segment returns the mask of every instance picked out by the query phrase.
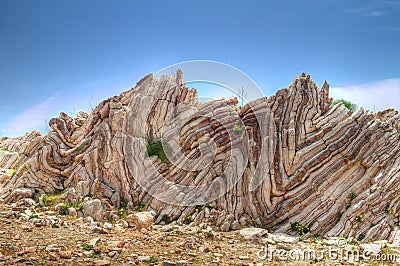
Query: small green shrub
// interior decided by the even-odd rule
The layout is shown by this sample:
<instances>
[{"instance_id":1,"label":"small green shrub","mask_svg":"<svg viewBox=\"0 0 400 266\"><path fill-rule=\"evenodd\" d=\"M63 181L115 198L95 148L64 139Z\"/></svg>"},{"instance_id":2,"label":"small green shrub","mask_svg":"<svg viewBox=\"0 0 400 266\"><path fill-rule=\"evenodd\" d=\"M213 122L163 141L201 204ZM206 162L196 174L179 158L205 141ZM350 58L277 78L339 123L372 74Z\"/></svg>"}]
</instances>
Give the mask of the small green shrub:
<instances>
[{"instance_id":1,"label":"small green shrub","mask_svg":"<svg viewBox=\"0 0 400 266\"><path fill-rule=\"evenodd\" d=\"M365 238L365 234L362 234L362 233L358 235L357 240L357 241L361 241Z\"/></svg>"},{"instance_id":2,"label":"small green shrub","mask_svg":"<svg viewBox=\"0 0 400 266\"><path fill-rule=\"evenodd\" d=\"M352 112L353 112L357 109L357 105L349 101L347 101L343 99L338 99L340 100L334 100L332 103L332 105L337 105L335 104L343 103L343 104L346 108Z\"/></svg>"},{"instance_id":3,"label":"small green shrub","mask_svg":"<svg viewBox=\"0 0 400 266\"><path fill-rule=\"evenodd\" d=\"M50 206L58 202L60 202L61 198L61 192L56 192L55 194L51 195L43 195L42 198L43 204L46 206Z\"/></svg>"},{"instance_id":4,"label":"small green shrub","mask_svg":"<svg viewBox=\"0 0 400 266\"><path fill-rule=\"evenodd\" d=\"M233 128L233 132L238 135L240 135L243 131L245 128L245 126L243 125L235 124Z\"/></svg>"},{"instance_id":5,"label":"small green shrub","mask_svg":"<svg viewBox=\"0 0 400 266\"><path fill-rule=\"evenodd\" d=\"M42 197L42 201L45 206L48 206L49 204L50 203L47 195L43 195Z\"/></svg>"},{"instance_id":6,"label":"small green shrub","mask_svg":"<svg viewBox=\"0 0 400 266\"><path fill-rule=\"evenodd\" d=\"M391 209L390 204L388 203L385 208L385 213L388 213L386 214L390 213Z\"/></svg>"},{"instance_id":7,"label":"small green shrub","mask_svg":"<svg viewBox=\"0 0 400 266\"><path fill-rule=\"evenodd\" d=\"M172 149L167 143L160 140L150 140L146 146L147 154L149 157L153 156L157 156L161 161L168 164L169 163L170 163L168 158L166 154L170 154L172 153Z\"/></svg>"},{"instance_id":8,"label":"small green shrub","mask_svg":"<svg viewBox=\"0 0 400 266\"><path fill-rule=\"evenodd\" d=\"M356 192L355 194L354 190L353 192L351 192L349 196L351 200L353 200L358 196Z\"/></svg>"},{"instance_id":9,"label":"small green shrub","mask_svg":"<svg viewBox=\"0 0 400 266\"><path fill-rule=\"evenodd\" d=\"M120 201L120 208L126 209L127 205L128 205L126 201L122 199Z\"/></svg>"},{"instance_id":10,"label":"small green shrub","mask_svg":"<svg viewBox=\"0 0 400 266\"><path fill-rule=\"evenodd\" d=\"M169 223L170 219L168 215L166 214L165 213L162 217L162 222L163 220L165 224Z\"/></svg>"},{"instance_id":11,"label":"small green shrub","mask_svg":"<svg viewBox=\"0 0 400 266\"><path fill-rule=\"evenodd\" d=\"M298 233L299 235L303 235L309 233L311 228L311 225L306 226L301 224L297 222L293 222L295 223L290 223L291 226L290 227L291 231Z\"/></svg>"},{"instance_id":12,"label":"small green shrub","mask_svg":"<svg viewBox=\"0 0 400 266\"><path fill-rule=\"evenodd\" d=\"M218 209L212 204L210 203L206 205L206 208L210 209L208 210L214 209Z\"/></svg>"},{"instance_id":13,"label":"small green shrub","mask_svg":"<svg viewBox=\"0 0 400 266\"><path fill-rule=\"evenodd\" d=\"M94 246L90 244L85 244L87 243L81 245L82 247L85 251L89 251L93 250Z\"/></svg>"},{"instance_id":14,"label":"small green shrub","mask_svg":"<svg viewBox=\"0 0 400 266\"><path fill-rule=\"evenodd\" d=\"M196 205L195 212L200 212L203 208L204 207L200 205Z\"/></svg>"},{"instance_id":15,"label":"small green shrub","mask_svg":"<svg viewBox=\"0 0 400 266\"><path fill-rule=\"evenodd\" d=\"M192 217L193 216L189 215L185 217L184 222L186 224L190 224L192 221Z\"/></svg>"},{"instance_id":16,"label":"small green shrub","mask_svg":"<svg viewBox=\"0 0 400 266\"><path fill-rule=\"evenodd\" d=\"M159 258L154 256L151 256L150 259L150 263L155 263L159 261Z\"/></svg>"},{"instance_id":17,"label":"small green shrub","mask_svg":"<svg viewBox=\"0 0 400 266\"><path fill-rule=\"evenodd\" d=\"M15 168L11 169L10 168L9 172L11 175L12 178L16 173L17 172Z\"/></svg>"},{"instance_id":18,"label":"small green shrub","mask_svg":"<svg viewBox=\"0 0 400 266\"><path fill-rule=\"evenodd\" d=\"M59 211L59 215L67 215L68 213L68 205L66 204L62 204Z\"/></svg>"},{"instance_id":19,"label":"small green shrub","mask_svg":"<svg viewBox=\"0 0 400 266\"><path fill-rule=\"evenodd\" d=\"M125 214L125 209L124 208L120 208L118 211L118 215L119 217L123 217Z\"/></svg>"},{"instance_id":20,"label":"small green shrub","mask_svg":"<svg viewBox=\"0 0 400 266\"><path fill-rule=\"evenodd\" d=\"M135 209L136 212L140 212L144 210L145 204L143 202L139 202Z\"/></svg>"},{"instance_id":21,"label":"small green shrub","mask_svg":"<svg viewBox=\"0 0 400 266\"><path fill-rule=\"evenodd\" d=\"M350 245L357 245L357 243L354 238L355 237L351 237L347 239L347 244Z\"/></svg>"},{"instance_id":22,"label":"small green shrub","mask_svg":"<svg viewBox=\"0 0 400 266\"><path fill-rule=\"evenodd\" d=\"M321 236L318 234L313 234L312 237L314 240L315 241L322 241Z\"/></svg>"},{"instance_id":23,"label":"small green shrub","mask_svg":"<svg viewBox=\"0 0 400 266\"><path fill-rule=\"evenodd\" d=\"M365 215L363 214L360 215L355 218L355 220L358 222L362 222L362 220Z\"/></svg>"}]
</instances>

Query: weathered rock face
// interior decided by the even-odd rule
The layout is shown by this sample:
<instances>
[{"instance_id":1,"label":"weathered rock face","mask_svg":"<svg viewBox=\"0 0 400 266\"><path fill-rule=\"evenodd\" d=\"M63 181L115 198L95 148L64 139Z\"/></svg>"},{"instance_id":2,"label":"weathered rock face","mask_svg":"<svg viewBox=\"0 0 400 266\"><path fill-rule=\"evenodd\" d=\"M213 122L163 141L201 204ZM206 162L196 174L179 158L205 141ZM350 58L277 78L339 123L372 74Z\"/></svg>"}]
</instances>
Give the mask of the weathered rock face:
<instances>
[{"instance_id":1,"label":"weathered rock face","mask_svg":"<svg viewBox=\"0 0 400 266\"><path fill-rule=\"evenodd\" d=\"M253 224L261 224L278 232L300 231L329 236L350 236L364 234L366 239L387 238L398 219L400 188L400 116L394 109L372 114L362 109L352 113L340 104L332 107L328 83L324 84L322 90L306 75L298 76L289 87L278 91L275 96L260 98L240 108L234 98L198 103L196 89L187 89L181 71L174 77L161 76L160 80L148 74L132 89L102 102L89 114L80 111L75 119L63 113L50 121L51 131L44 135L34 131L20 138L4 138L0 140L0 198L6 203L70 188L67 197L81 199L89 193L100 199L105 208L124 203L129 207L140 206L156 213L156 222L178 219L184 222L209 222L217 226ZM148 144L162 139L168 159L158 156L147 156Z\"/></svg>"},{"instance_id":2,"label":"weathered rock face","mask_svg":"<svg viewBox=\"0 0 400 266\"><path fill-rule=\"evenodd\" d=\"M93 218L98 220L102 220L103 216L102 218L104 212L103 207L100 200L98 199L94 199L92 200L88 198L85 198L85 200L83 204L84 214L85 216L89 216Z\"/></svg>"}]
</instances>

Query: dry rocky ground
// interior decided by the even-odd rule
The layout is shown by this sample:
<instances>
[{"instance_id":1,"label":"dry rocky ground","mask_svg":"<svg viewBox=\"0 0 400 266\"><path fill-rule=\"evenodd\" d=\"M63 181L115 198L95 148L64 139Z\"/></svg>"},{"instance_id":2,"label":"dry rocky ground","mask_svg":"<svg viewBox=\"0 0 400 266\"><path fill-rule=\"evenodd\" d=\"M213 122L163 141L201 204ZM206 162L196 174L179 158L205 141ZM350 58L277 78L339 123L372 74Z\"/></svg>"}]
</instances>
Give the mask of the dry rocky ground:
<instances>
[{"instance_id":1,"label":"dry rocky ground","mask_svg":"<svg viewBox=\"0 0 400 266\"><path fill-rule=\"evenodd\" d=\"M79 207L62 208L63 204L48 206L40 206L32 200L25 199L16 204L10 205L0 204L0 264L5 265L306 265L310 264L319 265L396 265L400 259L400 250L385 241L378 241L374 243L360 244L356 240L335 238L325 239L314 237L297 237L281 234L272 234L261 228L248 228L227 232L217 232L205 224L193 225L179 225L175 222L164 225L149 224L145 212L137 212L130 215L144 219L132 220L125 216L113 222L95 222L91 216L81 217ZM359 251L361 256L355 255L354 251ZM306 256L302 260L301 251ZM347 250L353 253L341 253ZM363 254L369 256L363 258Z\"/></svg>"}]
</instances>

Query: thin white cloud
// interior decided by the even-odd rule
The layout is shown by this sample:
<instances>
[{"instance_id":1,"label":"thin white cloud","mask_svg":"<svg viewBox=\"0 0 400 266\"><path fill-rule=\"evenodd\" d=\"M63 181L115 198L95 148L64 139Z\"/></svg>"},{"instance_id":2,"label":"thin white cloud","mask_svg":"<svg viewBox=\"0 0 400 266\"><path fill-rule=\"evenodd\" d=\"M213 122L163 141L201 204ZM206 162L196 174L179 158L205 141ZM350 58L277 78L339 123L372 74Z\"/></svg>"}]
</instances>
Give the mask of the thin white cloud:
<instances>
[{"instance_id":1,"label":"thin white cloud","mask_svg":"<svg viewBox=\"0 0 400 266\"><path fill-rule=\"evenodd\" d=\"M379 11L372 11L368 13L363 14L366 16L380 16L384 15L384 13Z\"/></svg>"},{"instance_id":2,"label":"thin white cloud","mask_svg":"<svg viewBox=\"0 0 400 266\"><path fill-rule=\"evenodd\" d=\"M397 12L399 11L400 3L399 1L383 0L367 0L360 6L354 8L346 9L346 12L357 16L374 17L378 17L390 14L393 14L393 12Z\"/></svg>"},{"instance_id":3,"label":"thin white cloud","mask_svg":"<svg viewBox=\"0 0 400 266\"><path fill-rule=\"evenodd\" d=\"M346 10L346 12L356 14L360 16L372 17L376 17L384 15L385 13L381 11L375 10L370 10L367 8L361 8L357 9L350 9Z\"/></svg>"},{"instance_id":4,"label":"thin white cloud","mask_svg":"<svg viewBox=\"0 0 400 266\"><path fill-rule=\"evenodd\" d=\"M357 104L360 107L373 111L379 111L391 108L396 108L394 109L400 110L400 77L395 79L388 79L384 80L365 83L356 85L352 85L337 87L332 87L330 91L330 95L335 99L345 99Z\"/></svg>"},{"instance_id":5,"label":"thin white cloud","mask_svg":"<svg viewBox=\"0 0 400 266\"><path fill-rule=\"evenodd\" d=\"M1 130L4 136L5 135L14 136L23 135L27 132L34 130L42 131L47 127L46 122L54 110L56 106L56 95L46 99L38 104L32 106L23 112L16 116L10 121Z\"/></svg>"}]
</instances>

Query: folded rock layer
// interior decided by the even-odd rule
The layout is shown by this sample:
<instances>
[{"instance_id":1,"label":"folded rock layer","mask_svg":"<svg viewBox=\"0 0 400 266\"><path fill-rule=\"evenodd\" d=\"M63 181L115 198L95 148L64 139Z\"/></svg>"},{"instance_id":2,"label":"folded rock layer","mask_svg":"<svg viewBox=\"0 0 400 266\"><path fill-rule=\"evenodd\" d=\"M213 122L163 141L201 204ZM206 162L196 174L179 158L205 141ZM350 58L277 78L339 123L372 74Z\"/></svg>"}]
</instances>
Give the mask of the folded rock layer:
<instances>
[{"instance_id":1,"label":"folded rock layer","mask_svg":"<svg viewBox=\"0 0 400 266\"><path fill-rule=\"evenodd\" d=\"M332 106L327 82L320 90L309 76L304 74L295 78L292 84L269 98L259 98L239 108L237 98L211 100L204 103L198 102L196 89L188 89L179 70L176 76L162 76L158 79L151 74L141 79L133 89L101 102L90 114L80 111L74 119L63 113L49 121L51 129L46 135L35 131L18 138L1 138L0 143L0 199L9 204L23 198L64 191L65 197L79 199L89 195L99 198L107 209L124 203L131 207L140 206L156 213L156 222L164 221L207 222L227 230L231 225L259 224L277 232L298 231L305 228L312 233L327 236L356 236L362 234L367 239L385 239L399 222L400 132L400 115L393 109L375 113L360 109L353 113L340 104ZM154 143L156 152L149 148Z\"/></svg>"}]
</instances>

